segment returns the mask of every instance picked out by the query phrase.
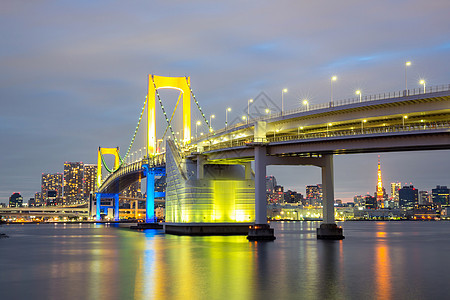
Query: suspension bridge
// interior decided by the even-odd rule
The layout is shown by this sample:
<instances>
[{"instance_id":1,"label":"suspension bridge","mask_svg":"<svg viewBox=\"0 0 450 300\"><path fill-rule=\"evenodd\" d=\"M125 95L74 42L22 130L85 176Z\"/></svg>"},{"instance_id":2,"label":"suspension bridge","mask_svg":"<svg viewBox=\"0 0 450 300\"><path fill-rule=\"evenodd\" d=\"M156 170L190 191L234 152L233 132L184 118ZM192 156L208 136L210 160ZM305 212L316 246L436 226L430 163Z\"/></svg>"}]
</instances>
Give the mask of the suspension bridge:
<instances>
[{"instance_id":1,"label":"suspension bridge","mask_svg":"<svg viewBox=\"0 0 450 300\"><path fill-rule=\"evenodd\" d=\"M156 223L154 211L155 197L166 197L165 232L179 234L248 234L248 239L275 239L273 231L267 223L265 178L267 165L310 165L320 167L322 171L323 201L323 223L317 231L318 238L329 239L343 239L342 229L334 223L334 188L333 155L342 154L399 151L435 150L450 149L450 85L427 87L427 91L419 89L375 95L342 101L336 101L289 111L274 112L255 116L250 113L250 106L247 115L242 122L215 131L200 106L190 85L190 77L168 77L149 75L147 95L131 143L124 157L120 156L118 148L99 148L96 205L96 217L99 221L103 209L102 198L113 199L115 219L119 219L118 208L119 194L131 184L146 177L146 223ZM194 138L191 134L191 100L196 104L198 114L208 129L207 133ZM172 89L180 92L174 111L169 118L159 92L163 89ZM145 145L139 158L131 156L133 145L145 115L146 122ZM166 143L162 152L156 133L156 109L158 103L167 124L162 136ZM175 112L182 98L182 128L180 137L176 132L173 125ZM154 186L155 176L166 176L167 187L164 194L155 192ZM104 155L114 155L114 168L109 168L105 162ZM108 177L102 178L102 166L109 172Z\"/></svg>"}]
</instances>

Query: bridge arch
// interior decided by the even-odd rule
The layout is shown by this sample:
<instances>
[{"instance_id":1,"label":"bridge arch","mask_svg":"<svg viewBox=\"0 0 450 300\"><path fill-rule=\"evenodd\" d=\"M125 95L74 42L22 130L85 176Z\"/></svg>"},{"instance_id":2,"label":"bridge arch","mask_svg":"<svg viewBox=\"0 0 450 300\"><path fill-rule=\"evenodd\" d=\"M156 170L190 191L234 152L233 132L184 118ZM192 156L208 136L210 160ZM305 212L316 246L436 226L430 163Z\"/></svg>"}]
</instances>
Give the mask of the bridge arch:
<instances>
[{"instance_id":1,"label":"bridge arch","mask_svg":"<svg viewBox=\"0 0 450 300\"><path fill-rule=\"evenodd\" d=\"M191 138L191 112L190 101L191 97L190 88L190 77L169 77L153 75L149 75L148 82L147 107L147 155L150 156L156 154L157 147L156 142L157 142L156 133L156 115L155 111L156 105L156 100L155 95L158 89L173 89L181 91L183 95L183 142L188 143Z\"/></svg>"}]
</instances>

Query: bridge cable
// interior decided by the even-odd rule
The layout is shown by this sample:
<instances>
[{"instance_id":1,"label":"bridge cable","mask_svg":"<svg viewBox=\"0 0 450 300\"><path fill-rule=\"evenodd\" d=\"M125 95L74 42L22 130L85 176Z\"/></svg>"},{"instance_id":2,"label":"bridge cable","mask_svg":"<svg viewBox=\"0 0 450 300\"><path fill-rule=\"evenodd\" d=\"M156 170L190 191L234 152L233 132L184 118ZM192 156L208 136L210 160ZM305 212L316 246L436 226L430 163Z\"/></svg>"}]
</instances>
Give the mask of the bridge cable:
<instances>
[{"instance_id":1,"label":"bridge cable","mask_svg":"<svg viewBox=\"0 0 450 300\"><path fill-rule=\"evenodd\" d=\"M134 134L127 151L123 159L122 159L119 154L120 163L121 161L119 168L124 162L124 161L128 156L133 145L141 122L146 105L147 101L147 97L146 95L143 107L136 127Z\"/></svg>"},{"instance_id":2,"label":"bridge cable","mask_svg":"<svg viewBox=\"0 0 450 300\"><path fill-rule=\"evenodd\" d=\"M178 98L177 102L171 117L170 119L170 123L172 122L174 115L176 111L178 105L180 101L182 94L182 92L180 92L180 94ZM166 131L170 128L167 126L163 135L162 137L163 141L166 134L168 132Z\"/></svg>"},{"instance_id":3,"label":"bridge cable","mask_svg":"<svg viewBox=\"0 0 450 300\"><path fill-rule=\"evenodd\" d=\"M167 123L173 137L176 143L178 143L177 139L170 122L165 111L164 106L161 99L153 77L155 75L152 75L152 80L154 87L156 91L156 95L157 95L160 106L162 110Z\"/></svg>"},{"instance_id":4,"label":"bridge cable","mask_svg":"<svg viewBox=\"0 0 450 300\"><path fill-rule=\"evenodd\" d=\"M199 110L203 118L203 119L208 127L209 127L209 131L212 132L213 130L204 114L197 100L196 99L195 94L194 94L192 89L188 80L188 77L185 77L187 84L190 90L190 92L193 98L195 103L196 103L197 107Z\"/></svg>"}]
</instances>

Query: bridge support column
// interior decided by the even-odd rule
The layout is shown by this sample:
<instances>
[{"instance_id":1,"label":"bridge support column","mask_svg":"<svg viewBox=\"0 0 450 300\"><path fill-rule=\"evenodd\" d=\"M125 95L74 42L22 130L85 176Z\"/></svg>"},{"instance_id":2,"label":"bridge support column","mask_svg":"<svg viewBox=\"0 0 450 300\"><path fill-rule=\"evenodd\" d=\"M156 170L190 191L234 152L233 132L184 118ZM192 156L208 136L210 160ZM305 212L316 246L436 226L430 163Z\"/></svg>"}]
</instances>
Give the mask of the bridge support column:
<instances>
[{"instance_id":1,"label":"bridge support column","mask_svg":"<svg viewBox=\"0 0 450 300\"><path fill-rule=\"evenodd\" d=\"M98 193L96 195L96 221L100 221L101 219L100 211L101 199L101 195L102 194Z\"/></svg>"},{"instance_id":2,"label":"bridge support column","mask_svg":"<svg viewBox=\"0 0 450 300\"><path fill-rule=\"evenodd\" d=\"M247 180L251 180L252 172L251 167L251 163L249 162L244 164L245 170L245 179Z\"/></svg>"},{"instance_id":3,"label":"bridge support column","mask_svg":"<svg viewBox=\"0 0 450 300\"><path fill-rule=\"evenodd\" d=\"M146 199L146 223L154 223L157 221L155 220L154 205L155 191L154 187L155 183L155 175L152 169L147 169L147 176Z\"/></svg>"},{"instance_id":4,"label":"bridge support column","mask_svg":"<svg viewBox=\"0 0 450 300\"><path fill-rule=\"evenodd\" d=\"M202 155L197 155L197 179L199 180L204 178L204 171L205 157Z\"/></svg>"},{"instance_id":5,"label":"bridge support column","mask_svg":"<svg viewBox=\"0 0 450 300\"><path fill-rule=\"evenodd\" d=\"M334 182L333 159L333 154L328 154L323 156L322 177L323 199L323 222L317 230L317 239L328 239L337 240L344 239L343 232L342 228L337 226L335 222L334 211Z\"/></svg>"},{"instance_id":6,"label":"bridge support column","mask_svg":"<svg viewBox=\"0 0 450 300\"><path fill-rule=\"evenodd\" d=\"M267 209L266 188L265 184L266 172L266 147L262 146L255 146L254 150L255 152L255 221L255 225L250 226L248 235L247 239L251 241L256 240L275 240L274 231L267 223Z\"/></svg>"},{"instance_id":7,"label":"bridge support column","mask_svg":"<svg viewBox=\"0 0 450 300\"><path fill-rule=\"evenodd\" d=\"M115 221L119 221L119 194L115 194L114 197L114 219Z\"/></svg>"}]
</instances>

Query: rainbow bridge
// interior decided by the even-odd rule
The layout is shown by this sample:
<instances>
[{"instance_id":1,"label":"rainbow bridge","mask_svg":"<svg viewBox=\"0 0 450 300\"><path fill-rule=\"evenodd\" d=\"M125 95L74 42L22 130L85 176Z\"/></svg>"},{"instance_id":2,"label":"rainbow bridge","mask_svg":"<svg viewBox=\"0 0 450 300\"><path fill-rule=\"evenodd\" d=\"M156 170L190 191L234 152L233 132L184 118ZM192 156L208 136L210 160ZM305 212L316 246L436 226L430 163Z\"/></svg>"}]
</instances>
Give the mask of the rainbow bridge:
<instances>
[{"instance_id":1,"label":"rainbow bridge","mask_svg":"<svg viewBox=\"0 0 450 300\"><path fill-rule=\"evenodd\" d=\"M248 239L274 239L273 229L267 224L266 192L265 187L266 165L312 165L322 169L323 203L323 223L317 231L318 238L329 239L344 239L342 229L336 225L334 217L334 185L333 156L342 154L401 151L435 150L450 149L450 85L431 87L400 91L325 103L286 111L260 113L248 103L247 114L242 121L219 130L214 130L202 110L190 86L190 77L166 77L149 75L148 93L132 142L133 143L146 106L147 108L146 154L140 159L129 163L125 162L132 145L122 160L117 148L99 148L99 171L104 164L103 155L110 154L115 156L114 168L108 170L111 174L104 179L98 173L97 216L99 220L102 198L114 198L117 212L118 194L135 181L147 177L146 222L155 222L154 211L154 198L160 196L154 192L154 177L167 175L165 226L166 233L185 234L229 234L248 233ZM173 114L169 119L158 91L161 89L173 89L181 91L177 106L182 96L183 120L182 138L178 138L172 127ZM159 151L156 135L156 100L158 100L167 124L166 132L170 132L171 137L166 139L166 151ZM209 132L196 138L191 136L191 95Z\"/></svg>"}]
</instances>

